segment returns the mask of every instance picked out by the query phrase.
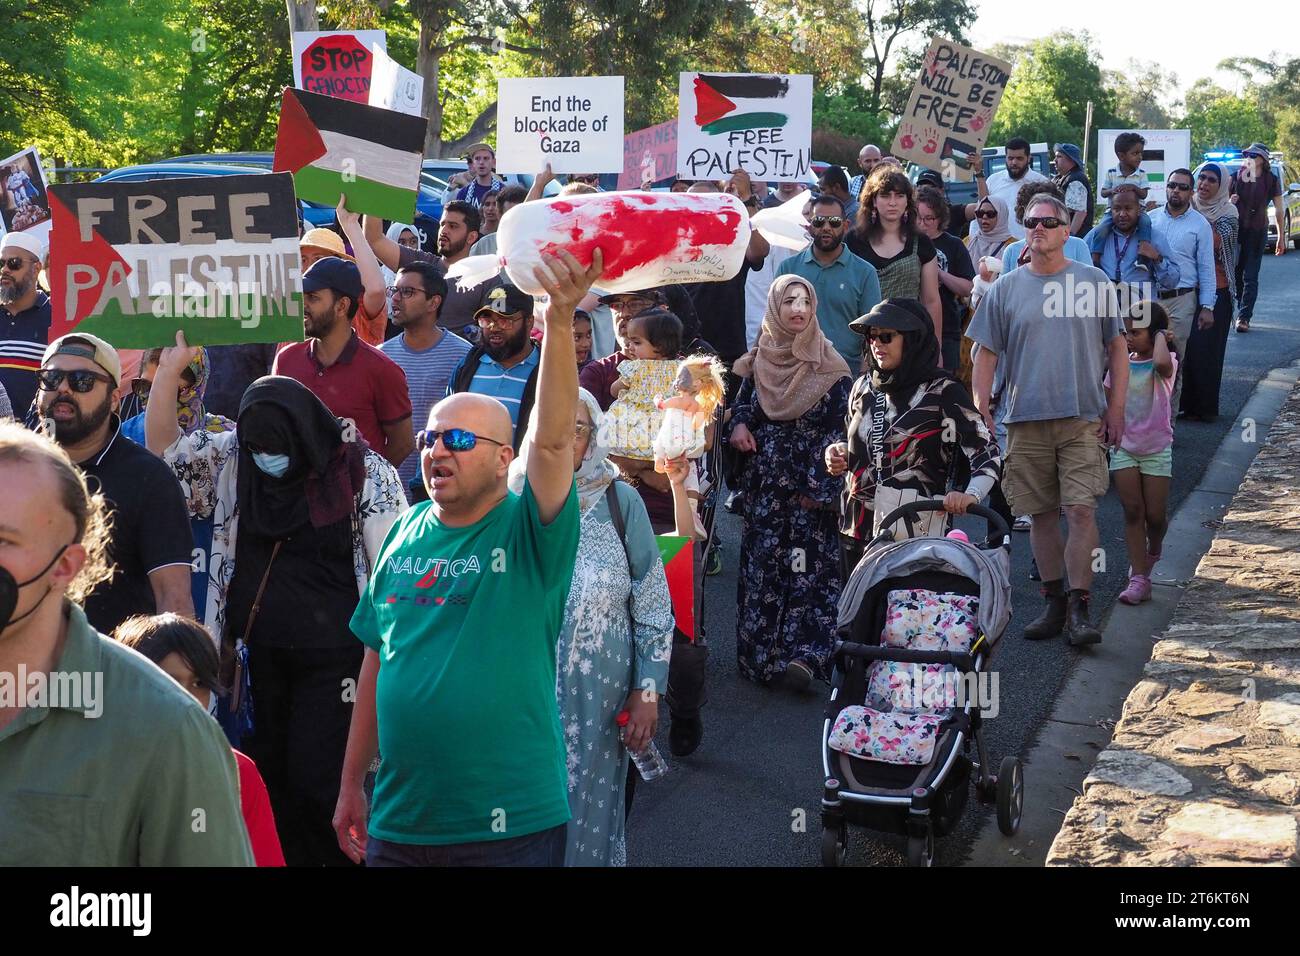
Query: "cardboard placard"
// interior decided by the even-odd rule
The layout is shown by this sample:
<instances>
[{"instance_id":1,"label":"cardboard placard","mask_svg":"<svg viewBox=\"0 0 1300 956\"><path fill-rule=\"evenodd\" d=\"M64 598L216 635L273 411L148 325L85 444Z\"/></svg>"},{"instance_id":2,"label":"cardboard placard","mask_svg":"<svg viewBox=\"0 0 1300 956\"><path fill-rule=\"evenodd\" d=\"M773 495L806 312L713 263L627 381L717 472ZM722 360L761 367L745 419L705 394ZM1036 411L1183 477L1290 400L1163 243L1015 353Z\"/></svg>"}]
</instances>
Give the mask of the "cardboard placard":
<instances>
[{"instance_id":1,"label":"cardboard placard","mask_svg":"<svg viewBox=\"0 0 1300 956\"><path fill-rule=\"evenodd\" d=\"M3 224L0 233L24 231L45 240L51 228L51 217L44 173L37 151L33 146L0 161L0 220Z\"/></svg>"},{"instance_id":2,"label":"cardboard placard","mask_svg":"<svg viewBox=\"0 0 1300 956\"><path fill-rule=\"evenodd\" d=\"M679 98L677 175L690 180L724 180L736 169L743 169L753 177L771 183L791 181L806 182L810 179L812 120L812 75L714 74L683 72L679 78Z\"/></svg>"},{"instance_id":3,"label":"cardboard placard","mask_svg":"<svg viewBox=\"0 0 1300 956\"><path fill-rule=\"evenodd\" d=\"M677 120L673 120L633 132L624 137L624 147L623 170L617 182L617 189L638 189L647 178L657 182L675 174L677 167Z\"/></svg>"},{"instance_id":4,"label":"cardboard placard","mask_svg":"<svg viewBox=\"0 0 1300 956\"><path fill-rule=\"evenodd\" d=\"M368 103L374 62L370 47L377 45L386 51L386 32L381 30L355 31L297 31L292 36L294 87L361 103Z\"/></svg>"},{"instance_id":5,"label":"cardboard placard","mask_svg":"<svg viewBox=\"0 0 1300 956\"><path fill-rule=\"evenodd\" d=\"M497 171L505 173L535 173L549 163L554 173L619 173L623 167L623 134L624 78L608 77L505 78L498 80Z\"/></svg>"},{"instance_id":6,"label":"cardboard placard","mask_svg":"<svg viewBox=\"0 0 1300 956\"><path fill-rule=\"evenodd\" d=\"M53 218L50 259L52 319L51 338L77 330L95 334L119 348L140 349L174 344L177 329L184 330L190 345L282 342L302 340L302 292L296 199L291 176L286 174L244 175L54 185L49 188Z\"/></svg>"},{"instance_id":7,"label":"cardboard placard","mask_svg":"<svg viewBox=\"0 0 1300 956\"><path fill-rule=\"evenodd\" d=\"M1191 169L1191 131L1186 129L1176 130L1143 130L1102 129L1098 131L1097 151L1096 155L1098 172L1096 190L1098 203L1109 204L1109 199L1102 197L1100 191L1104 187L1107 171L1119 165L1114 149L1115 140L1122 132L1136 132L1146 140L1140 169L1147 174L1148 194L1145 201L1153 201L1160 205L1166 202L1166 180L1169 173L1178 168Z\"/></svg>"},{"instance_id":8,"label":"cardboard placard","mask_svg":"<svg viewBox=\"0 0 1300 956\"><path fill-rule=\"evenodd\" d=\"M404 67L389 56L381 45L373 44L370 49L373 63L368 105L417 116L422 116L423 81L419 74Z\"/></svg>"},{"instance_id":9,"label":"cardboard placard","mask_svg":"<svg viewBox=\"0 0 1300 956\"><path fill-rule=\"evenodd\" d=\"M970 181L975 163L979 163L992 121L1010 76L1012 64L943 38L934 38L924 58L920 75L912 91L890 150L900 160L909 160L942 173L947 180Z\"/></svg>"}]
</instances>

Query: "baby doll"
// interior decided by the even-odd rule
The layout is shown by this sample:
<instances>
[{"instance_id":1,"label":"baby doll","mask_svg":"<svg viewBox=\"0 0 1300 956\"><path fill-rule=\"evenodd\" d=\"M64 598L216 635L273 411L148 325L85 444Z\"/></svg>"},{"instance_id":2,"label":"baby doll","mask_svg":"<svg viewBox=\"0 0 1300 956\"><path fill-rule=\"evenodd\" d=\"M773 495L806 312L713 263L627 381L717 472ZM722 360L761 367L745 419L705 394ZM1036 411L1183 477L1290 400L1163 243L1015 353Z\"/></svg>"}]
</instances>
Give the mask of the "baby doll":
<instances>
[{"instance_id":1,"label":"baby doll","mask_svg":"<svg viewBox=\"0 0 1300 956\"><path fill-rule=\"evenodd\" d=\"M674 394L669 398L656 397L656 407L663 411L663 420L653 444L656 471L666 474L666 460L684 456L699 458L705 449L705 431L724 397L725 387L722 364L717 358L707 355L693 355L680 362L674 386Z\"/></svg>"}]
</instances>

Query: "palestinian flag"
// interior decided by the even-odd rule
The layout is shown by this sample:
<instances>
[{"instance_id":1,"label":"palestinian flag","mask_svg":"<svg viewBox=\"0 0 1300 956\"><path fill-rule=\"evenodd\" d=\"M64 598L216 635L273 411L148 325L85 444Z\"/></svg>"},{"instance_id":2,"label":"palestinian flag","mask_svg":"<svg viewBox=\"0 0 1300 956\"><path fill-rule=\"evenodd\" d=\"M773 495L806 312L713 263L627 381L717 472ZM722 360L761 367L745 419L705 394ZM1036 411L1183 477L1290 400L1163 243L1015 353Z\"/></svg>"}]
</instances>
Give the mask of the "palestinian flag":
<instances>
[{"instance_id":1,"label":"palestinian flag","mask_svg":"<svg viewBox=\"0 0 1300 956\"><path fill-rule=\"evenodd\" d=\"M694 551L690 538L664 535L656 537L664 566L677 628L693 641L695 637L694 620L694 576L693 561Z\"/></svg>"},{"instance_id":2,"label":"palestinian flag","mask_svg":"<svg viewBox=\"0 0 1300 956\"><path fill-rule=\"evenodd\" d=\"M273 166L274 171L292 171L298 198L336 207L341 193L348 197L348 210L402 222L412 222L418 189L427 119L293 88L284 89Z\"/></svg>"},{"instance_id":3,"label":"palestinian flag","mask_svg":"<svg viewBox=\"0 0 1300 956\"><path fill-rule=\"evenodd\" d=\"M697 74L692 83L696 106L694 119L701 132L711 135L747 130L785 127L790 120L785 102L790 92L790 79L782 75L743 74L738 75Z\"/></svg>"}]
</instances>

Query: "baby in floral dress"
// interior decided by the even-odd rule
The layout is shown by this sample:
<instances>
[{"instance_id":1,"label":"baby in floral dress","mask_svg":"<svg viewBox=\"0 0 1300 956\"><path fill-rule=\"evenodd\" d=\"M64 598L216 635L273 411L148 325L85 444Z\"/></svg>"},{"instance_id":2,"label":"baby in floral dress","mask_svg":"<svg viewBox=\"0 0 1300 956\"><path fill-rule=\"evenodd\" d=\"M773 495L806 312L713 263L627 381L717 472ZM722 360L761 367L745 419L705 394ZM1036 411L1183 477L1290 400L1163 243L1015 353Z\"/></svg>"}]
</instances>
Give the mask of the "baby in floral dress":
<instances>
[{"instance_id":1,"label":"baby in floral dress","mask_svg":"<svg viewBox=\"0 0 1300 956\"><path fill-rule=\"evenodd\" d=\"M610 388L615 399L607 411L603 428L606 434L604 442L613 456L645 460L654 459L653 443L663 419L663 411L656 407L656 398L672 392L678 369L677 355L681 349L682 324L672 313L662 309L653 309L631 319L626 326L624 351L633 356L617 365L619 377Z\"/></svg>"}]
</instances>

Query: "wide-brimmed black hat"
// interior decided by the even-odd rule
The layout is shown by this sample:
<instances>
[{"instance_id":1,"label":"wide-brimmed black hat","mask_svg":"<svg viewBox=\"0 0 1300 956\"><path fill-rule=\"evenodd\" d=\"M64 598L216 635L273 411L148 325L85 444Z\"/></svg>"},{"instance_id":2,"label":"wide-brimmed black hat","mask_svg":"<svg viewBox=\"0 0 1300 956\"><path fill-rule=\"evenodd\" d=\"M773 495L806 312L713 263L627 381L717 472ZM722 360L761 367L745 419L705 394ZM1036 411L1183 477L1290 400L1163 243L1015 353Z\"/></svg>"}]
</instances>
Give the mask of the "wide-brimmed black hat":
<instances>
[{"instance_id":1,"label":"wide-brimmed black hat","mask_svg":"<svg viewBox=\"0 0 1300 956\"><path fill-rule=\"evenodd\" d=\"M865 335L871 327L894 330L902 332L913 331L924 331L930 327L925 307L918 300L899 298L881 300L872 310L849 323L849 328L861 335Z\"/></svg>"}]
</instances>

